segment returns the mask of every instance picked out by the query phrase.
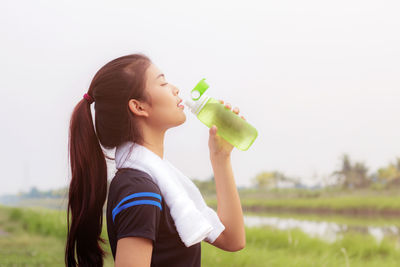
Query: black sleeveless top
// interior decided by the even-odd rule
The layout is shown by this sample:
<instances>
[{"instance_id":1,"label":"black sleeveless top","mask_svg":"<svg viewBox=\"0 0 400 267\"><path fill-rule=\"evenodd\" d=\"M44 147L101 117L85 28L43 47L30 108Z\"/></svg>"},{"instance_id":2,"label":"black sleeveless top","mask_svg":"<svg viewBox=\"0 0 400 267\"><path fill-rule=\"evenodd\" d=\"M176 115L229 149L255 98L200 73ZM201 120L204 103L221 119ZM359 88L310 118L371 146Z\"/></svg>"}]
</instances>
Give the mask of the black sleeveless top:
<instances>
[{"instance_id":1,"label":"black sleeveless top","mask_svg":"<svg viewBox=\"0 0 400 267\"><path fill-rule=\"evenodd\" d=\"M108 236L113 258L115 259L117 244L118 239L125 237L134 236L147 238L153 240L153 249L151 262L151 266L188 267L192 266L199 267L201 264L201 244L200 242L189 247L186 247L180 238L176 229L175 224L158 186L153 182L148 174L140 170L128 168L124 168L118 170L110 184L108 194L106 215Z\"/></svg>"}]
</instances>

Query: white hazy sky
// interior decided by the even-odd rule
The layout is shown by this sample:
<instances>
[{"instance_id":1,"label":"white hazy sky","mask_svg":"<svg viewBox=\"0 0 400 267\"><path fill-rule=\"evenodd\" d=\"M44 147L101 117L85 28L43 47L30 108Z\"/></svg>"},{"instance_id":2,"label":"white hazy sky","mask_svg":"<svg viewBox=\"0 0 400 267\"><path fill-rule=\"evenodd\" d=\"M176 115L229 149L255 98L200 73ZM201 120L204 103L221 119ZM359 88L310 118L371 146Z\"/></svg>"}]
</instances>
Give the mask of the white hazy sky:
<instances>
[{"instance_id":1,"label":"white hazy sky","mask_svg":"<svg viewBox=\"0 0 400 267\"><path fill-rule=\"evenodd\" d=\"M365 162L373 171L400 156L400 2L381 0L348 0L212 1L32 1L2 0L0 6L0 67L1 179L0 194L17 192L35 186L43 190L67 185L70 178L67 151L68 128L71 111L86 91L96 71L107 62L122 55L138 52L146 53L166 75L167 80L180 88L180 96L184 98L202 77L209 83L208 94L239 107L241 114L259 131L259 136L248 151L233 150L232 155L233 169L238 185L247 185L256 174L263 171L278 170L309 182L317 176L329 175L339 164L339 157L344 153L349 153L352 159ZM165 143L166 157L191 178L207 179L213 174L208 155L208 129L186 109L187 123L167 131Z\"/></svg>"}]
</instances>

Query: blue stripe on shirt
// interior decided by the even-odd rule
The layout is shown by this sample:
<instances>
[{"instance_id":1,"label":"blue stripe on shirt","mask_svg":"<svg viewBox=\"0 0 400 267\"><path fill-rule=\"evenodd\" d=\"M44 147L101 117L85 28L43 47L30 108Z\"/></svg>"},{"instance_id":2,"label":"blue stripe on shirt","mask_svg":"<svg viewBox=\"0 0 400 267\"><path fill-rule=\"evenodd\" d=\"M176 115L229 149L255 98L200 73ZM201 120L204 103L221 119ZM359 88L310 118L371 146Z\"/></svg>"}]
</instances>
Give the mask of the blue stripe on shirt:
<instances>
[{"instance_id":1,"label":"blue stripe on shirt","mask_svg":"<svg viewBox=\"0 0 400 267\"><path fill-rule=\"evenodd\" d=\"M114 223L115 216L121 211L132 206L141 205L153 205L159 207L161 211L162 209L161 205L159 202L151 200L138 200L127 203L121 206L117 209L115 210L115 214L113 209L113 221Z\"/></svg>"},{"instance_id":2,"label":"blue stripe on shirt","mask_svg":"<svg viewBox=\"0 0 400 267\"><path fill-rule=\"evenodd\" d=\"M115 216L121 211L126 208L137 205L144 204L158 206L162 211L162 208L159 202L151 200L136 200L121 206L122 203L130 199L140 197L153 197L158 199L161 201L162 198L159 194L151 192L141 192L139 193L135 193L124 198L123 198L113 210L112 212L113 220L114 221Z\"/></svg>"}]
</instances>

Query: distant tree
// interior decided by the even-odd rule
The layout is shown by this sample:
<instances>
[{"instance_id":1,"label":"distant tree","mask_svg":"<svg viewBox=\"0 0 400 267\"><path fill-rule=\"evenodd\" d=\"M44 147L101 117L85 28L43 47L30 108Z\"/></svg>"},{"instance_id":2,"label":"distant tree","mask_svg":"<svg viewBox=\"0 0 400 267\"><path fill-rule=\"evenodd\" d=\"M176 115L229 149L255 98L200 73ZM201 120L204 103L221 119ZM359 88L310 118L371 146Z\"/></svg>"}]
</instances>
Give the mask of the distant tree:
<instances>
[{"instance_id":1,"label":"distant tree","mask_svg":"<svg viewBox=\"0 0 400 267\"><path fill-rule=\"evenodd\" d=\"M276 180L275 173L273 172L264 172L257 174L255 178L252 181L255 186L259 188L266 188L275 187L277 181Z\"/></svg>"},{"instance_id":2,"label":"distant tree","mask_svg":"<svg viewBox=\"0 0 400 267\"><path fill-rule=\"evenodd\" d=\"M51 189L46 191L42 191L37 188L38 187L32 186L28 192L20 192L18 195L19 197L24 198L62 198L67 196L68 192L68 187L64 187L56 189Z\"/></svg>"},{"instance_id":3,"label":"distant tree","mask_svg":"<svg viewBox=\"0 0 400 267\"><path fill-rule=\"evenodd\" d=\"M41 192L35 187L31 187L30 191L28 191L30 192L26 194L26 197L33 198L37 198L41 197Z\"/></svg>"},{"instance_id":4,"label":"distant tree","mask_svg":"<svg viewBox=\"0 0 400 267\"><path fill-rule=\"evenodd\" d=\"M214 180L214 176L213 175L207 180L205 180L191 179L201 192L201 193L206 195L215 194L216 192L215 184Z\"/></svg>"},{"instance_id":5,"label":"distant tree","mask_svg":"<svg viewBox=\"0 0 400 267\"><path fill-rule=\"evenodd\" d=\"M66 187L63 187L56 189L51 190L51 197L56 198L60 198L67 197L68 195L68 186L64 186Z\"/></svg>"},{"instance_id":6,"label":"distant tree","mask_svg":"<svg viewBox=\"0 0 400 267\"><path fill-rule=\"evenodd\" d=\"M268 188L276 188L279 182L288 181L296 183L294 180L286 176L282 173L278 171L276 171L268 172L264 171L255 176L252 180L252 182L256 187L261 188L267 189Z\"/></svg>"},{"instance_id":7,"label":"distant tree","mask_svg":"<svg viewBox=\"0 0 400 267\"><path fill-rule=\"evenodd\" d=\"M351 176L349 177L351 178L350 180L351 184L355 186L356 187L364 187L368 185L369 185L370 181L368 178L368 168L365 164L365 163L360 162L356 162L353 167L353 171Z\"/></svg>"},{"instance_id":8,"label":"distant tree","mask_svg":"<svg viewBox=\"0 0 400 267\"><path fill-rule=\"evenodd\" d=\"M386 184L393 185L398 185L400 180L400 158L396 158L396 160L394 163L390 163L385 167L378 169L377 174L379 181L380 181Z\"/></svg>"},{"instance_id":9,"label":"distant tree","mask_svg":"<svg viewBox=\"0 0 400 267\"><path fill-rule=\"evenodd\" d=\"M344 188L359 188L368 186L371 182L368 176L368 167L362 162L355 162L353 165L348 155L344 153L341 160L341 168L333 173L333 175L338 177L339 184L340 182Z\"/></svg>"}]
</instances>

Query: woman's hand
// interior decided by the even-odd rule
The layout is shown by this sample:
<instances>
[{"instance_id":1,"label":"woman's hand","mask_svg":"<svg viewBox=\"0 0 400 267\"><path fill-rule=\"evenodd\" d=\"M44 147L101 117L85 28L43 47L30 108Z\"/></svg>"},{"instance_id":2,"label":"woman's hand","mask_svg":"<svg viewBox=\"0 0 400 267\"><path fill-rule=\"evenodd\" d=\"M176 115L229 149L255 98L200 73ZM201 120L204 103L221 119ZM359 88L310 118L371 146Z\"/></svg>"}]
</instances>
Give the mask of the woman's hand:
<instances>
[{"instance_id":1,"label":"woman's hand","mask_svg":"<svg viewBox=\"0 0 400 267\"><path fill-rule=\"evenodd\" d=\"M210 152L210 156L211 158L222 157L229 157L231 152L233 149L233 145L232 145L224 139L217 134L218 128L217 130L217 126L213 125L214 126L210 127L209 134L209 141L208 143ZM234 113L239 114L239 108L235 107L233 110ZM231 109L231 105L227 102L225 105L226 108ZM219 100L220 104L224 104L224 100ZM247 120L242 116L240 117L245 120Z\"/></svg>"}]
</instances>

